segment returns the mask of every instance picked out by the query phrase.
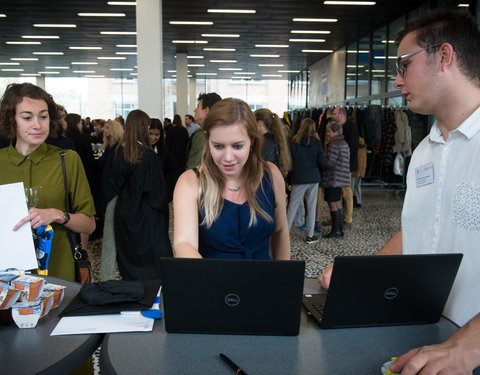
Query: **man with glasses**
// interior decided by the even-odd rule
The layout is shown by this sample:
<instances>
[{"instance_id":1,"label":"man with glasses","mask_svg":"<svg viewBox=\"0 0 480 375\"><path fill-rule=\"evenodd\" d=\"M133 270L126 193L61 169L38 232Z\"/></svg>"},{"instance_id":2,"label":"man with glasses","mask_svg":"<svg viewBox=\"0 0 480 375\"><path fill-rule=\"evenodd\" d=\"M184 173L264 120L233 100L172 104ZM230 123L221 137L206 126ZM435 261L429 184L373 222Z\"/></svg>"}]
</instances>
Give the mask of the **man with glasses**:
<instances>
[{"instance_id":1,"label":"man with glasses","mask_svg":"<svg viewBox=\"0 0 480 375\"><path fill-rule=\"evenodd\" d=\"M403 355L390 367L391 371L400 372L404 375L419 374L470 374L480 363L480 170L478 164L480 160L480 32L474 19L466 12L438 9L406 24L405 29L397 36L398 52L397 64L398 73L394 84L409 103L409 109L420 114L437 116L429 134L414 151L407 174L407 189L402 215L402 229L379 251L377 255L461 252L464 256L444 312L445 316L461 327L443 343L414 349ZM330 265L318 279L325 288L329 286L331 271Z\"/></svg>"}]
</instances>

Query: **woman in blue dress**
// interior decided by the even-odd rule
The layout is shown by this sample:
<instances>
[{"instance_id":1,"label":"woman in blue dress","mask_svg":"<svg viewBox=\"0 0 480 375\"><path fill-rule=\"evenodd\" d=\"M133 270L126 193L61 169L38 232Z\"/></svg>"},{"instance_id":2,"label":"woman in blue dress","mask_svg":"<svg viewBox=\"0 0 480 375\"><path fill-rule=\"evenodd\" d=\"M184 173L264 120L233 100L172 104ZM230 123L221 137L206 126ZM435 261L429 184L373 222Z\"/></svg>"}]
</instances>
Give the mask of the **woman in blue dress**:
<instances>
[{"instance_id":1,"label":"woman in blue dress","mask_svg":"<svg viewBox=\"0 0 480 375\"><path fill-rule=\"evenodd\" d=\"M281 171L272 163L263 161L261 157L262 143L262 136L258 130L255 117L247 104L239 99L227 98L214 105L204 120L205 146L200 167L183 173L177 183L174 194L174 248L176 257L201 258L260 259L290 259L290 242L286 214L285 186Z\"/></svg>"}]
</instances>

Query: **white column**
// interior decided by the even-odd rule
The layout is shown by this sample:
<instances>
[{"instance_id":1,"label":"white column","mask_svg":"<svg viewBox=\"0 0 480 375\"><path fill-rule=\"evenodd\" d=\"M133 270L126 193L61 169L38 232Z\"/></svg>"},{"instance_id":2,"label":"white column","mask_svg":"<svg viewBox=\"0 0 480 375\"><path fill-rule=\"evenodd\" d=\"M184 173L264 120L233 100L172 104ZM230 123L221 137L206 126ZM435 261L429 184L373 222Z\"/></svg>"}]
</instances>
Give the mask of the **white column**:
<instances>
[{"instance_id":1,"label":"white column","mask_svg":"<svg viewBox=\"0 0 480 375\"><path fill-rule=\"evenodd\" d=\"M43 76L37 76L36 79L36 84L39 88L40 87L45 90L45 76L41 75ZM55 101L55 98L54 99Z\"/></svg>"},{"instance_id":2,"label":"white column","mask_svg":"<svg viewBox=\"0 0 480 375\"><path fill-rule=\"evenodd\" d=\"M138 98L139 108L147 113L150 117L163 119L163 69L162 6L162 0L137 0L136 13L137 46L138 86Z\"/></svg>"},{"instance_id":3,"label":"white column","mask_svg":"<svg viewBox=\"0 0 480 375\"><path fill-rule=\"evenodd\" d=\"M176 53L176 81L177 103L177 114L179 114L183 121L184 117L188 112L188 107L187 103L188 99L188 78L187 57L187 53Z\"/></svg>"},{"instance_id":4,"label":"white column","mask_svg":"<svg viewBox=\"0 0 480 375\"><path fill-rule=\"evenodd\" d=\"M196 77L194 77L189 79L189 102L188 111L193 117L194 115L194 109L196 108L197 104L196 85Z\"/></svg>"}]
</instances>

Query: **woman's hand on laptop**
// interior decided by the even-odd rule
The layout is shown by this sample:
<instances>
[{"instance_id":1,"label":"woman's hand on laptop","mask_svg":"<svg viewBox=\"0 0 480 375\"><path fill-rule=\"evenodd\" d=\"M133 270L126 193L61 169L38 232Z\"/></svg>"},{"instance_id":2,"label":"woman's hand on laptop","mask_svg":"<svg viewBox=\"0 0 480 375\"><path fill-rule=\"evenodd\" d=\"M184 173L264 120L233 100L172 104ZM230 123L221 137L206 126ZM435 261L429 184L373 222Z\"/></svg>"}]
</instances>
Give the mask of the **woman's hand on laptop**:
<instances>
[{"instance_id":1,"label":"woman's hand on laptop","mask_svg":"<svg viewBox=\"0 0 480 375\"><path fill-rule=\"evenodd\" d=\"M327 267L321 274L318 278L318 281L323 288L327 290L329 289L330 282L333 268L333 264L329 264Z\"/></svg>"}]
</instances>

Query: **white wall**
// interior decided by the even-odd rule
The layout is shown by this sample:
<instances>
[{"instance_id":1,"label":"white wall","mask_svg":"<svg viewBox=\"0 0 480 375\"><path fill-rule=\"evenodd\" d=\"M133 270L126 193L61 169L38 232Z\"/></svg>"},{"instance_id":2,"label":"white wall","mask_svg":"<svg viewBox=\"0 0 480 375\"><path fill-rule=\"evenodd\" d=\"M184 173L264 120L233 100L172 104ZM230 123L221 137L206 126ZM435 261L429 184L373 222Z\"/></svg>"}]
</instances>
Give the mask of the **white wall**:
<instances>
[{"instance_id":1,"label":"white wall","mask_svg":"<svg viewBox=\"0 0 480 375\"><path fill-rule=\"evenodd\" d=\"M345 80L346 50L342 48L318 62L310 67L309 94L309 107L319 107L325 105L344 102Z\"/></svg>"}]
</instances>

